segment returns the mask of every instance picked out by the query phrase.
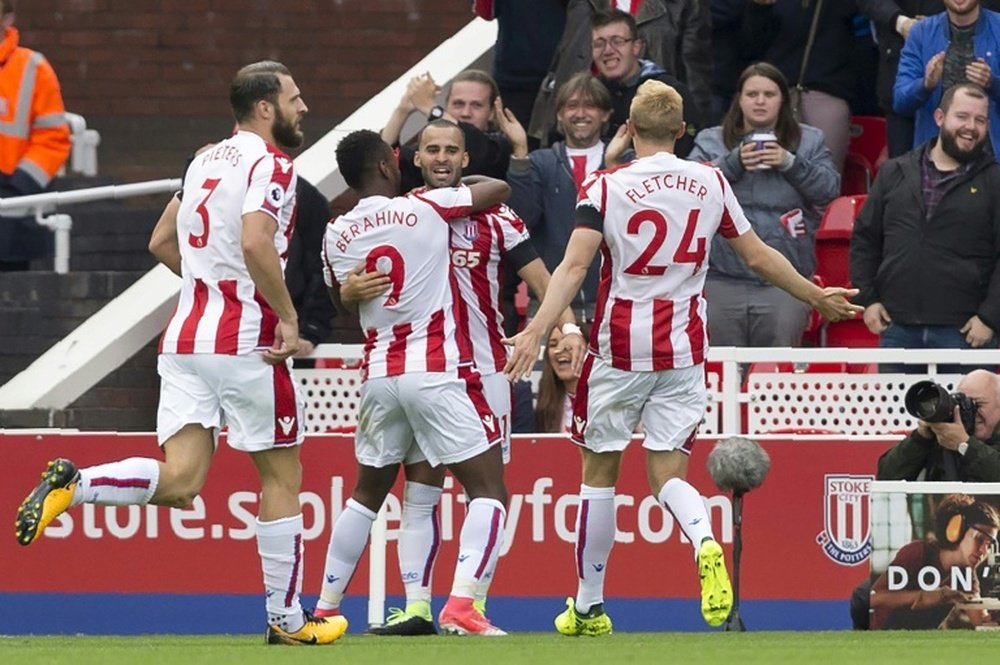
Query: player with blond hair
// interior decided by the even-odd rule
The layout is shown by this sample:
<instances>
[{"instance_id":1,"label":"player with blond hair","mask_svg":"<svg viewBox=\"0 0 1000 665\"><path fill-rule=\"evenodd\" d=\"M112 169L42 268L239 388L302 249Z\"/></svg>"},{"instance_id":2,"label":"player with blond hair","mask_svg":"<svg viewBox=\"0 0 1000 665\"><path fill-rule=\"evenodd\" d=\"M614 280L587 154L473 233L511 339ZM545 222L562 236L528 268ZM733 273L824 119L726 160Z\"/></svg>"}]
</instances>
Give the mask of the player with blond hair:
<instances>
[{"instance_id":1,"label":"player with blond hair","mask_svg":"<svg viewBox=\"0 0 1000 665\"><path fill-rule=\"evenodd\" d=\"M712 166L683 160L673 155L675 140L684 133L683 104L676 91L662 82L649 81L640 86L630 108L627 130L637 154L636 161L593 174L583 185L576 213L577 226L535 318L517 335L506 341L515 348L505 371L514 380L530 372L540 346L559 313L570 303L598 249L602 252L601 282L588 355L583 364L574 409L571 438L583 451L583 474L577 518L575 557L578 580L577 594L554 622L563 635L599 635L612 633L612 621L604 610L604 580L616 529L614 495L622 455L640 421L644 428L648 479L653 495L673 515L694 548L701 585L701 611L708 625L720 626L732 608L732 592L721 545L715 540L701 494L685 480L688 461L707 400L703 367L708 349L706 303L702 295L712 237L719 232L755 272L835 321L853 316L863 309L846 301L857 290L821 288L802 277L782 255L762 242L750 226L723 175Z\"/></svg>"}]
</instances>

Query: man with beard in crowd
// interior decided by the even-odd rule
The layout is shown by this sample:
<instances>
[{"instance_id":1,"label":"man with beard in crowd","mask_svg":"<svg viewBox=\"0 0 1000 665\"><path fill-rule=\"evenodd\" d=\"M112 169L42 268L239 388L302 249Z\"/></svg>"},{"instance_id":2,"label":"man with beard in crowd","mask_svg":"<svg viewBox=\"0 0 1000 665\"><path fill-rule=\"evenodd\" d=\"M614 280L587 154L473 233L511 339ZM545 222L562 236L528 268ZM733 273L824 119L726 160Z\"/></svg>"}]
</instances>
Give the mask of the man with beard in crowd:
<instances>
[{"instance_id":1,"label":"man with beard in crowd","mask_svg":"<svg viewBox=\"0 0 1000 665\"><path fill-rule=\"evenodd\" d=\"M880 335L880 346L895 348L976 348L995 344L994 335L1000 320L1000 270L996 269L1000 254L1000 170L987 146L989 127L989 99L980 86L966 83L948 88L933 116L939 128L938 137L887 163L881 169L854 227L850 255L850 279L861 291L854 301L865 306L864 321L871 332ZM893 367L882 371L901 371Z\"/></svg>"}]
</instances>

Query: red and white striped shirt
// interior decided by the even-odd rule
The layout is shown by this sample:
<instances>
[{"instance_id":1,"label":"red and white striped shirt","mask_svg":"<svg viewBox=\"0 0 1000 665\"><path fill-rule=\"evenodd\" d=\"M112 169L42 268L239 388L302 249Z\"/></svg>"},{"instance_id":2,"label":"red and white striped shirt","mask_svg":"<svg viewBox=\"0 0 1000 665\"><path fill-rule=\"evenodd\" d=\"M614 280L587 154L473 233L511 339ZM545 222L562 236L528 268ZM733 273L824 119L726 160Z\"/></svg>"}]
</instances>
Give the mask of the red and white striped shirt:
<instances>
[{"instance_id":1,"label":"red and white striped shirt","mask_svg":"<svg viewBox=\"0 0 1000 665\"><path fill-rule=\"evenodd\" d=\"M243 214L263 212L276 219L275 247L281 259L283 268L294 226L296 203L296 175L291 158L253 132L241 131L194 158L186 173L177 223L183 281L177 307L161 337L160 353L199 353L241 355L272 346L278 318L256 288L246 266L242 248Z\"/></svg>"},{"instance_id":2,"label":"red and white striped shirt","mask_svg":"<svg viewBox=\"0 0 1000 665\"><path fill-rule=\"evenodd\" d=\"M727 181L718 169L661 152L612 169L595 172L584 185L577 206L579 219L584 226L592 226L603 233L601 277L590 349L615 368L632 371L653 371L691 366L704 362L708 348L706 306L702 293L708 266L708 253L715 233L731 238L744 234L751 228Z\"/></svg>"},{"instance_id":3,"label":"red and white striped shirt","mask_svg":"<svg viewBox=\"0 0 1000 665\"><path fill-rule=\"evenodd\" d=\"M460 345L456 336L455 287L449 265L449 220L468 215L472 200L469 188L462 186L417 192L399 197L370 196L361 200L354 209L338 217L327 226L323 248L325 281L331 288L346 280L351 270L363 263L368 271L377 270L389 275L392 285L386 295L359 303L360 322L366 334L363 371L365 378L376 378L412 372L451 372L464 362L471 363L467 340Z\"/></svg>"},{"instance_id":4,"label":"red and white striped shirt","mask_svg":"<svg viewBox=\"0 0 1000 665\"><path fill-rule=\"evenodd\" d=\"M501 291L505 269L519 270L525 264L516 262L510 266L507 257L511 250L527 242L531 258L537 257L530 244L530 238L522 219L505 204L452 221L451 258L453 271L464 306L460 324L465 330L472 346L473 356L480 374L487 375L502 371L507 361L508 349L501 341L504 336Z\"/></svg>"}]
</instances>

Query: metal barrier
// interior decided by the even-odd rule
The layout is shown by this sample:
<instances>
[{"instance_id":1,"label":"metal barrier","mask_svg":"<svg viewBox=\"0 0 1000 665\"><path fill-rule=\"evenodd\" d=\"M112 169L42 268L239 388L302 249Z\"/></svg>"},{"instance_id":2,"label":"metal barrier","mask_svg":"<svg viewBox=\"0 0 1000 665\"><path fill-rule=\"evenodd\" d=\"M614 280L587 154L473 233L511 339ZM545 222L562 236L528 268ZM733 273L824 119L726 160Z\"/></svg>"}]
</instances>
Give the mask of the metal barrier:
<instances>
[{"instance_id":1,"label":"metal barrier","mask_svg":"<svg viewBox=\"0 0 1000 665\"><path fill-rule=\"evenodd\" d=\"M810 366L836 364L863 366L878 363L900 363L906 365L928 365L928 374L953 391L961 375L937 375L937 364L953 364L1000 367L1000 350L933 350L814 348L810 349L713 347L710 351L706 374L709 402L700 431L701 435L797 433L867 435L890 434L915 427L915 420L904 411L902 400L908 386L927 377L923 374L891 374L840 372L809 372ZM306 429L311 432L350 431L356 424L361 383L359 368L364 349L359 345L320 345L312 356L330 365L324 368L296 370L296 376L304 390L307 403ZM757 371L761 363L783 363L792 369ZM540 370L535 370L532 383L536 391Z\"/></svg>"},{"instance_id":2,"label":"metal barrier","mask_svg":"<svg viewBox=\"0 0 1000 665\"><path fill-rule=\"evenodd\" d=\"M66 274L69 270L70 248L70 232L72 228L72 217L64 213L53 213L59 206L105 200L117 200L126 198L173 192L181 187L181 179L163 179L132 184L104 186L63 192L53 192L0 199L0 215L12 217L34 216L38 223L52 230L55 235L54 271L59 274Z\"/></svg>"}]
</instances>

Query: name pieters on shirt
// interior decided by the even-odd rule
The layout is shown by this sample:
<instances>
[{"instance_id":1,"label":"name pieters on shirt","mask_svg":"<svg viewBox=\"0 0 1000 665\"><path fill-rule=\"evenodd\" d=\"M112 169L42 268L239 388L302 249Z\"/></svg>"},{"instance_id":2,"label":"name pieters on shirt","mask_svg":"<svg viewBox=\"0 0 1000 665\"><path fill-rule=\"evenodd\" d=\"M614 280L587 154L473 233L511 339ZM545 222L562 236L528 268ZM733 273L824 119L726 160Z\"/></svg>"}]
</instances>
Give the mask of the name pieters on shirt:
<instances>
[{"instance_id":1,"label":"name pieters on shirt","mask_svg":"<svg viewBox=\"0 0 1000 665\"><path fill-rule=\"evenodd\" d=\"M668 174L652 176L641 181L641 187L628 188L625 193L632 203L636 203L647 196L663 189L670 189L685 192L693 195L700 200L704 200L709 190L696 179L688 176L669 173Z\"/></svg>"},{"instance_id":2,"label":"name pieters on shirt","mask_svg":"<svg viewBox=\"0 0 1000 665\"><path fill-rule=\"evenodd\" d=\"M227 161L233 167L237 166L241 161L242 155L238 147L230 144L222 143L202 153L201 164L204 165L213 161Z\"/></svg>"},{"instance_id":3,"label":"name pieters on shirt","mask_svg":"<svg viewBox=\"0 0 1000 665\"><path fill-rule=\"evenodd\" d=\"M395 225L414 227L418 221L418 216L413 212L404 212L390 209L381 211L372 217L365 216L361 222L352 223L339 233L336 243L338 250L344 252L353 240L367 232L386 226Z\"/></svg>"}]
</instances>

